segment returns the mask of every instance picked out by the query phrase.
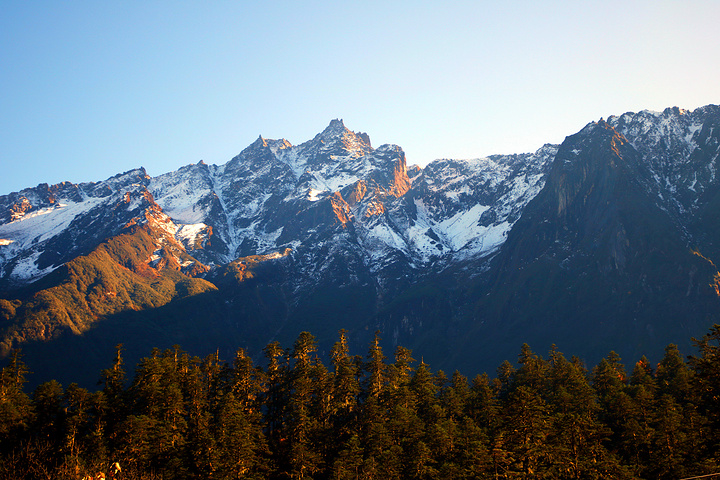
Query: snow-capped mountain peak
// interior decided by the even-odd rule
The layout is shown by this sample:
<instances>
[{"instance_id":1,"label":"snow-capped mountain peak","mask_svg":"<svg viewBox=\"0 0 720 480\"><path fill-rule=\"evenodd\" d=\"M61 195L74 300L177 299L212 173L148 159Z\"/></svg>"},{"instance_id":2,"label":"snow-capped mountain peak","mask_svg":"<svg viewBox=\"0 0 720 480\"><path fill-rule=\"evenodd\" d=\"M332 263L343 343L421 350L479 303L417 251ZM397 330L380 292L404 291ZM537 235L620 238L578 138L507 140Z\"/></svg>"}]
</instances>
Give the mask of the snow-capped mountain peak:
<instances>
[{"instance_id":1,"label":"snow-capped mountain peak","mask_svg":"<svg viewBox=\"0 0 720 480\"><path fill-rule=\"evenodd\" d=\"M112 211L120 203L135 214L115 226L151 221L152 226L168 235L204 263L223 264L245 255L269 254L291 247L302 250L314 249L319 234L332 236L350 249L352 244L361 246L358 262L379 273L379 258L401 256L410 268L418 268L433 259L458 253L483 256L497 249L523 206L542 185L542 176L555 151L551 148L529 155L491 158L467 161L438 161L415 173L413 186L408 175L404 152L399 146L387 144L374 149L367 134L352 132L337 118L312 139L295 147L284 139L274 140L260 137L223 166L207 165L203 161L151 179L142 167L99 182L79 185L65 184L34 189L4 199L5 224L0 225L4 276L11 275L18 258L29 258L41 249L30 246L67 234L80 221L87 223L102 210ZM16 280L35 278L52 265L45 263L33 275L13 276ZM16 222L24 217L29 228L24 229ZM153 212L149 217L138 212L148 208ZM33 238L22 232L41 231Z\"/></svg>"},{"instance_id":2,"label":"snow-capped mountain peak","mask_svg":"<svg viewBox=\"0 0 720 480\"><path fill-rule=\"evenodd\" d=\"M364 133L356 133L348 130L341 119L335 119L320 133L311 140L300 145L299 148L305 156L308 156L311 163L318 163L329 160L329 157L348 157L346 156L359 157L371 153L373 149L368 135Z\"/></svg>"},{"instance_id":3,"label":"snow-capped mountain peak","mask_svg":"<svg viewBox=\"0 0 720 480\"><path fill-rule=\"evenodd\" d=\"M200 162L150 179L142 167L97 183L44 185L0 197L0 290L9 294L0 300L0 318L8 324L0 353L24 341L62 333L74 311L85 312L83 333L97 320L115 322L112 332L149 325L155 335L160 323L184 335L183 329L215 330L227 344L251 337L256 344L299 329L318 329L327 340L340 328L348 326L359 343L377 329L392 343L426 348L445 359L462 357L473 366L479 351L495 350L518 330L541 342L558 334L561 342L577 341L592 330L593 340L613 335L636 345L658 332L672 332L716 318L720 295L717 162L720 155L720 107L710 105L699 109L632 112L591 123L559 145L545 145L535 152L464 160L444 159L408 169L403 149L392 143L373 148L367 134L353 132L336 119L312 139L298 145L261 136L222 166ZM178 307L149 313L150 323L142 312L186 296L215 289L216 293L177 303ZM34 301L34 290L66 281L48 297L53 303ZM55 330L35 327L50 312ZM101 317L134 310L132 316Z\"/></svg>"},{"instance_id":4,"label":"snow-capped mountain peak","mask_svg":"<svg viewBox=\"0 0 720 480\"><path fill-rule=\"evenodd\" d=\"M416 167L408 174L404 151L395 144L373 148L367 134L352 132L337 118L312 139L298 145L261 136L224 165L206 165L203 161L151 179L142 167L97 183L48 185L3 197L1 235L4 275L10 275L12 259L23 253L26 258L41 249L32 246L75 227L77 219L130 197L127 209L139 209L145 191L167 220L157 220L174 239L200 260L209 264L224 264L241 256L270 254L290 247L305 252L316 249L320 237L354 251L358 261L376 274L400 259L410 272L441 260L448 262L471 258L484 259L498 250L528 203L541 190L559 147L548 144L531 154L496 156L470 160L438 160L423 168ZM690 112L674 108L659 112L628 113L589 124L563 156L565 163L582 153L583 142L594 128L612 128L639 153L651 173L648 187L679 213L693 209L698 196L714 179L717 156L717 134L709 124L719 115L717 107L710 106ZM39 233L31 239L19 222L23 219Z\"/></svg>"},{"instance_id":5,"label":"snow-capped mountain peak","mask_svg":"<svg viewBox=\"0 0 720 480\"><path fill-rule=\"evenodd\" d=\"M681 217L697 208L698 195L706 191L715 182L720 145L716 125L720 115L720 106L710 105L692 111L684 110L677 107L668 108L661 112L656 112L645 110L637 113L629 112L617 117L610 117L607 122L625 136L641 156L644 167L649 170L651 178L646 187L656 195L665 208Z\"/></svg>"}]
</instances>

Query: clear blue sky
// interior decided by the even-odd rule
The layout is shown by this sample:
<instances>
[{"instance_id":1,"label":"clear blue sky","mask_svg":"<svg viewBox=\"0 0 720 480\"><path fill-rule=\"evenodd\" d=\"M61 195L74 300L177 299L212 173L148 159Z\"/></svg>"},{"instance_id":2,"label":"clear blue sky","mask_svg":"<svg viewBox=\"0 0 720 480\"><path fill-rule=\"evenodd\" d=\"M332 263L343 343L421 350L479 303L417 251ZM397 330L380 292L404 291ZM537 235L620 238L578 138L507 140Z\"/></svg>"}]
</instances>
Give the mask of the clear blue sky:
<instances>
[{"instance_id":1,"label":"clear blue sky","mask_svg":"<svg viewBox=\"0 0 720 480\"><path fill-rule=\"evenodd\" d=\"M436 158L473 158L492 154L534 151L547 142L558 143L590 121L627 111L658 110L675 105L689 109L720 101L720 1L494 1L440 2L352 1L303 2L77 1L35 1L5 0L0 3L0 195L42 183L96 181L142 165L154 176L200 161L222 165L261 135L270 138L285 138L295 145L310 139L334 118L343 118L348 129L369 133L374 146L392 142L404 148L409 162L423 165Z\"/></svg>"}]
</instances>

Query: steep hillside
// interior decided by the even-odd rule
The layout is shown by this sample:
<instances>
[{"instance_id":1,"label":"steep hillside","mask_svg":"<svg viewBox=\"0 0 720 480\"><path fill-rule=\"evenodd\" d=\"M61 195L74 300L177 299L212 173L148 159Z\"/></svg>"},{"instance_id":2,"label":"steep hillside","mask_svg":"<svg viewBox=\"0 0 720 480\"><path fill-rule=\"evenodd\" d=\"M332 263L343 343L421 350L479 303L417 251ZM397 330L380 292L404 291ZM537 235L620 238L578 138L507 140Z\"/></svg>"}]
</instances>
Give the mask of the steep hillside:
<instances>
[{"instance_id":1,"label":"steep hillside","mask_svg":"<svg viewBox=\"0 0 720 480\"><path fill-rule=\"evenodd\" d=\"M499 344L530 340L544 348L555 342L564 351L581 352L592 363L612 349L632 358L656 352L658 346L691 337L717 320L720 307L718 271L713 262L692 247L695 243L680 219L651 186L660 185L650 164L627 139L608 123L602 121L589 125L560 146L543 191L530 202L510 234L487 277L476 291L482 294L471 319L473 340L495 350Z\"/></svg>"},{"instance_id":2,"label":"steep hillside","mask_svg":"<svg viewBox=\"0 0 720 480\"><path fill-rule=\"evenodd\" d=\"M133 225L123 233L108 239L87 255L78 256L30 286L14 292L16 296L0 300L0 312L2 339L0 355L7 355L11 350L31 341L51 341L65 333L80 335L93 327L94 322L121 312L153 309L164 305L175 299L198 294L215 288L210 282L181 273L181 262L195 262L172 244L160 244L151 227Z\"/></svg>"}]
</instances>

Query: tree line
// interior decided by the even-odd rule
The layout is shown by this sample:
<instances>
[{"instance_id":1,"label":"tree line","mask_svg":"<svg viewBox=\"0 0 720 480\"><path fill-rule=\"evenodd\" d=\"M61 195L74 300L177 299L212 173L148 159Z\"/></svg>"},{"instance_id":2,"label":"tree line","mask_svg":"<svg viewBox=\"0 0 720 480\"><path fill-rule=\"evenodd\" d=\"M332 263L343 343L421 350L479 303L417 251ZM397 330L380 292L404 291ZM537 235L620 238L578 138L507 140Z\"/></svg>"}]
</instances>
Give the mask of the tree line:
<instances>
[{"instance_id":1,"label":"tree line","mask_svg":"<svg viewBox=\"0 0 720 480\"><path fill-rule=\"evenodd\" d=\"M516 364L503 362L493 379L485 373L469 379L457 372L449 376L413 359L409 350L398 346L391 361L384 355L377 333L365 356L350 355L345 331L341 331L326 364L318 357L314 336L304 331L289 349L275 342L264 347L264 366L258 365L240 348L231 362L222 362L216 353L200 360L177 347L163 351L155 349L137 364L131 379L126 373L120 344L111 366L101 372L98 389L93 392L73 384L64 389L56 380L43 383L28 396L23 389L29 370L16 350L0 376L0 478L85 478L117 462L123 467L118 478L137 479L399 479L554 478L558 479L639 478L678 479L720 472L720 325L715 325L696 343L697 353L686 358L671 344L660 362L652 367L644 356L628 371L613 351L589 371L578 358L568 359L554 347L545 358L523 344Z\"/></svg>"}]
</instances>

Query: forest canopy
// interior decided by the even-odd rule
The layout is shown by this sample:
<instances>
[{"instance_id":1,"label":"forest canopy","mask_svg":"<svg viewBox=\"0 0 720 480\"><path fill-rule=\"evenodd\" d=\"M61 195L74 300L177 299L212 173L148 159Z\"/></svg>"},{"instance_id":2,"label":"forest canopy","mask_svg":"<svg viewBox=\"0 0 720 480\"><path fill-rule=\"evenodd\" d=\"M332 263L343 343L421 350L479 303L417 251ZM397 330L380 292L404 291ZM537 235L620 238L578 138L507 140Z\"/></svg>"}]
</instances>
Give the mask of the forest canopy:
<instances>
[{"instance_id":1,"label":"forest canopy","mask_svg":"<svg viewBox=\"0 0 720 480\"><path fill-rule=\"evenodd\" d=\"M177 347L163 351L155 349L128 374L119 344L109 367L101 371L97 391L51 381L41 384L29 395L23 390L30 370L15 350L0 375L0 478L92 478L117 463L123 468L116 478L317 479L610 478L645 478L678 479L720 472L720 325L715 325L700 339L694 341L698 352L685 358L675 345L668 345L661 361L653 366L643 357L628 369L614 351L589 370L578 358L567 358L553 347L544 358L523 344L515 364L505 361L493 377L483 373L470 379L456 372L449 376L413 359L410 350L398 346L390 360L382 350L377 333L364 356L350 354L344 330L325 361L318 356L315 338L306 331L288 349L276 342L265 346L263 366L257 364L240 348L231 361L222 361L216 353L200 360Z\"/></svg>"}]
</instances>

